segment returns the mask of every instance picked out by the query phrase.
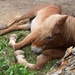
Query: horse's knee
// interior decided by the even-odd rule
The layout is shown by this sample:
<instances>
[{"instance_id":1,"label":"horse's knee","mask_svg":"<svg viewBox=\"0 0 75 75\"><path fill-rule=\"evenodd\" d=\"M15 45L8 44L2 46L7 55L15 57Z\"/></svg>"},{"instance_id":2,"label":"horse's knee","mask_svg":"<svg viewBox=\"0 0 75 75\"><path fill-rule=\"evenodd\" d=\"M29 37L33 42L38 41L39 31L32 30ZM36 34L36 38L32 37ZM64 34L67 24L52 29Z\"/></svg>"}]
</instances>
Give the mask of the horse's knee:
<instances>
[{"instance_id":1,"label":"horse's knee","mask_svg":"<svg viewBox=\"0 0 75 75\"><path fill-rule=\"evenodd\" d=\"M41 54L42 55L37 56L37 61L40 61L38 62L49 60L49 57L45 55Z\"/></svg>"}]
</instances>

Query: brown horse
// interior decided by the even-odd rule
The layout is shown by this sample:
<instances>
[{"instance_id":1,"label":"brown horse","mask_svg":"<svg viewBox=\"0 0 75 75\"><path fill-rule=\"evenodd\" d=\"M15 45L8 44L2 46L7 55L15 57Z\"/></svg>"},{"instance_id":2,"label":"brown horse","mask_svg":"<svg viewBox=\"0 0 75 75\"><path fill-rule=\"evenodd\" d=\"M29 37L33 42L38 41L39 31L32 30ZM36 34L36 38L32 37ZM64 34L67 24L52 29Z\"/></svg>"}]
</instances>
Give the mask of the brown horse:
<instances>
[{"instance_id":1,"label":"brown horse","mask_svg":"<svg viewBox=\"0 0 75 75\"><path fill-rule=\"evenodd\" d=\"M35 40L31 47L33 52L37 54L41 54L37 57L37 61L36 64L34 64L28 63L24 57L23 52L19 50L15 52L15 55L18 61L18 63L21 63L28 66L29 68L37 70L43 67L49 60L53 60L54 59L63 57L62 60L64 60L64 61L61 61L65 63L61 64L62 70L64 65L65 66L67 63L68 62L65 62L64 58L65 58L65 56L67 57L71 52L71 50L69 51L67 55L65 55L64 57L65 52L66 49L71 46L75 46L75 42L74 44L75 38L75 34L74 36L75 28L75 18L71 16L63 15L55 14L50 16L44 21L43 25L44 23L41 34L37 40Z\"/></svg>"},{"instance_id":2,"label":"brown horse","mask_svg":"<svg viewBox=\"0 0 75 75\"><path fill-rule=\"evenodd\" d=\"M44 25L40 36L32 45L32 51L37 54L38 54L46 50L51 49L61 49L65 50L69 47L71 46L75 46L75 34L74 36L75 28L75 18L74 17L65 15L65 18L64 15L58 15L60 14L56 15L51 15L53 16L48 19L45 20L48 20L44 22ZM59 20L54 23L53 24L53 20L51 24L50 19L50 18L54 20L55 20L55 17L57 21L57 19ZM50 24L52 26L49 26L49 22ZM59 18L61 19L58 19ZM51 53L50 54L51 56Z\"/></svg>"},{"instance_id":3,"label":"brown horse","mask_svg":"<svg viewBox=\"0 0 75 75\"><path fill-rule=\"evenodd\" d=\"M61 9L60 5L57 9L54 5L45 5L37 7L36 7L32 10L26 14L22 16L18 19L14 21L14 22L9 25L11 27L6 28L8 29L0 30L1 35L13 30L19 30L23 29L24 30L31 29L31 33L20 42L18 43L14 43L16 42L16 38L15 35L12 35L10 38L9 46L10 44L13 48L18 49L28 44L33 42L34 41L40 36L43 24L45 20L49 17L54 14L60 14L61 13ZM57 58L55 57L59 58L63 56L64 54L65 53L61 50L57 50L56 48L56 51L58 51L58 55L55 54L55 56L53 57L49 56L49 50L48 50L42 54L37 57L37 61L36 64L31 64L27 62L24 58L23 52L24 53L23 51L16 51L15 53L16 59L17 57L18 63L24 64L22 63L26 64L29 68L36 70L43 68L43 67L48 61ZM15 23L20 22L18 21L22 20L25 19L30 19L31 22L26 23L28 24L22 25L15 25ZM53 54L56 52L52 49L54 52L51 54ZM59 55L60 53L61 55L60 57Z\"/></svg>"}]
</instances>

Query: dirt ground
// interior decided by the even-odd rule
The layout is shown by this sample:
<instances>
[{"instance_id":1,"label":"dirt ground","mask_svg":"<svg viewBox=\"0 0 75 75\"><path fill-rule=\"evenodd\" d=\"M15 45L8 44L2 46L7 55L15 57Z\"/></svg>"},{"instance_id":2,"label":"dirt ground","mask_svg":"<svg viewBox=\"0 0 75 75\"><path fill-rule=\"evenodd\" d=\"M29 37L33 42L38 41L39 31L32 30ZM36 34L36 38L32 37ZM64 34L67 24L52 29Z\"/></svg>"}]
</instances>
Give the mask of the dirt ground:
<instances>
[{"instance_id":1,"label":"dirt ground","mask_svg":"<svg viewBox=\"0 0 75 75\"><path fill-rule=\"evenodd\" d=\"M75 13L74 14L75 10L75 6L74 8L75 4L75 0L0 0L0 25L3 24L9 24L17 17L23 14L32 8L32 6L33 6L45 3L48 4L50 3L51 4L61 5L62 7L63 13L70 14L68 15L73 15L74 17Z\"/></svg>"}]
</instances>

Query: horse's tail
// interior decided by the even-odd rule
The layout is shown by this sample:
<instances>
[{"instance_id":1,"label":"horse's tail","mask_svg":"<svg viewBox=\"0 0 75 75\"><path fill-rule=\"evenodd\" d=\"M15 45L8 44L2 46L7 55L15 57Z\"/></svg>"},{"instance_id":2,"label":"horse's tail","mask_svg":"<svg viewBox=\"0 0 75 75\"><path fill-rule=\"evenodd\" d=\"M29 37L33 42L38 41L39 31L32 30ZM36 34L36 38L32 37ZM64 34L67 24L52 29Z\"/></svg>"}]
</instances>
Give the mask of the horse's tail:
<instances>
[{"instance_id":1,"label":"horse's tail","mask_svg":"<svg viewBox=\"0 0 75 75\"><path fill-rule=\"evenodd\" d=\"M61 14L62 10L61 6L59 4L57 9L59 14Z\"/></svg>"}]
</instances>

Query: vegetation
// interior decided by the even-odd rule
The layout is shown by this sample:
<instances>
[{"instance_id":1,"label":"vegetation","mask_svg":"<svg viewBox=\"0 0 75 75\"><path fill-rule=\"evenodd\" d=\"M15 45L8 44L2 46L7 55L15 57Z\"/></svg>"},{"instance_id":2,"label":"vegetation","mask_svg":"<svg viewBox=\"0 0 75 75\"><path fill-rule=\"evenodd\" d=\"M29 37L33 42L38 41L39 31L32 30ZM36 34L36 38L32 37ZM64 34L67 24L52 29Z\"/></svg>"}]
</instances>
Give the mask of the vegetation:
<instances>
[{"instance_id":1,"label":"vegetation","mask_svg":"<svg viewBox=\"0 0 75 75\"><path fill-rule=\"evenodd\" d=\"M13 31L15 32L11 32L5 35L1 36L0 37L0 75L45 75L45 74L52 66L56 61L57 60L54 60L48 63L44 68L45 69L43 69L39 71L35 71L30 69L25 66L24 66L17 64L17 62L14 56L14 49L8 46L8 43L9 39L8 39L10 34L13 33L17 34L18 38L17 42L19 42L20 41L30 33L29 31ZM30 46L26 46L21 49L25 51L25 56L28 62L33 63L35 63L36 57L37 56L30 51Z\"/></svg>"}]
</instances>

